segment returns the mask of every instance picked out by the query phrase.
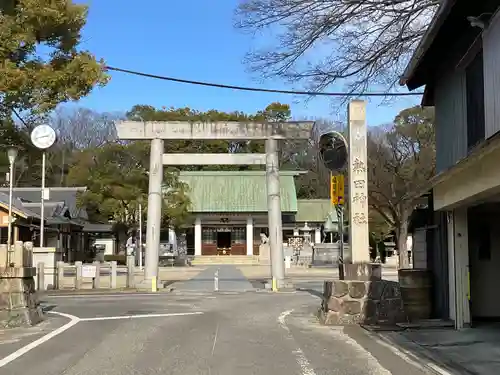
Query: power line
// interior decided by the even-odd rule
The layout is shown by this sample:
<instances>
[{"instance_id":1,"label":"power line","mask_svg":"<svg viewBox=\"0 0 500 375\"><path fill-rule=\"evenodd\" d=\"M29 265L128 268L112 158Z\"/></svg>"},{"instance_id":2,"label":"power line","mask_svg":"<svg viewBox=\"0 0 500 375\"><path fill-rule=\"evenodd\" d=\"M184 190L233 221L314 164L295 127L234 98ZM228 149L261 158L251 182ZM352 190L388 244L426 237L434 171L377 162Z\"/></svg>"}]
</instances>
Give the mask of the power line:
<instances>
[{"instance_id":1,"label":"power line","mask_svg":"<svg viewBox=\"0 0 500 375\"><path fill-rule=\"evenodd\" d=\"M19 121L26 127L28 127L28 124L26 122L19 114L14 108L11 108L12 111Z\"/></svg>"},{"instance_id":2,"label":"power line","mask_svg":"<svg viewBox=\"0 0 500 375\"><path fill-rule=\"evenodd\" d=\"M177 78L173 77L156 75L142 72L113 67L109 66L105 66L105 69L118 72L144 77L157 79L180 83L210 87L229 89L244 91L289 94L296 95L319 96L342 96L359 97L363 96L368 97L386 97L409 96L419 96L424 94L421 92L392 93L374 92L363 92L359 93L355 92L350 93L344 92L324 92L302 91L271 89L251 87L231 85L199 81Z\"/></svg>"}]
</instances>

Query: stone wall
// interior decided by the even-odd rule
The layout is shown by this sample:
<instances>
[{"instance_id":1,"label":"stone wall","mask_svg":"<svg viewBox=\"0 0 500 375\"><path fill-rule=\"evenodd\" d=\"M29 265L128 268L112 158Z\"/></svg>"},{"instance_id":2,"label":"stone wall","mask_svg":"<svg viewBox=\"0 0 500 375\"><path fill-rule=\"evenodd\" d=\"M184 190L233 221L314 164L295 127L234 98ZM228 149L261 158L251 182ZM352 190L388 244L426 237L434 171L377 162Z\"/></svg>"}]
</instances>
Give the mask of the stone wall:
<instances>
[{"instance_id":1,"label":"stone wall","mask_svg":"<svg viewBox=\"0 0 500 375\"><path fill-rule=\"evenodd\" d=\"M37 271L33 268L4 267L0 269L0 327L5 328L24 326L29 326L39 323L43 318L43 314L36 294L34 278Z\"/></svg>"},{"instance_id":2,"label":"stone wall","mask_svg":"<svg viewBox=\"0 0 500 375\"><path fill-rule=\"evenodd\" d=\"M399 287L399 283L385 280L369 281L345 280L334 280L324 282L323 301L318 316L322 324L331 325L342 325L363 324L392 325L406 321Z\"/></svg>"},{"instance_id":3,"label":"stone wall","mask_svg":"<svg viewBox=\"0 0 500 375\"><path fill-rule=\"evenodd\" d=\"M0 328L4 328L35 325L43 319L43 313L38 300L35 285L36 270L33 266L33 244L29 242L24 243L16 241L11 252L8 256L8 249L6 244L0 244Z\"/></svg>"}]
</instances>

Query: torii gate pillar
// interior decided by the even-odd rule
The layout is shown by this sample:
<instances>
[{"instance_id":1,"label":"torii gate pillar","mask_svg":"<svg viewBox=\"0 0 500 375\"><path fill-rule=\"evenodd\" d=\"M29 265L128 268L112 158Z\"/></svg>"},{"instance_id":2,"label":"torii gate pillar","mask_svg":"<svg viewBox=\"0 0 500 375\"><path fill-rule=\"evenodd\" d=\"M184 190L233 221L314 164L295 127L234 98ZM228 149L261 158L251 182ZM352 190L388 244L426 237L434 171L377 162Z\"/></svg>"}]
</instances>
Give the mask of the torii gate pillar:
<instances>
[{"instance_id":1,"label":"torii gate pillar","mask_svg":"<svg viewBox=\"0 0 500 375\"><path fill-rule=\"evenodd\" d=\"M163 194L162 190L163 174L163 166L162 157L164 150L164 143L163 139L155 138L151 140L150 164L148 194L147 219L146 241L145 264L145 272L144 276L146 284L151 285L153 291L157 290L158 267L158 263L160 243L160 235L162 211L162 206Z\"/></svg>"}]
</instances>

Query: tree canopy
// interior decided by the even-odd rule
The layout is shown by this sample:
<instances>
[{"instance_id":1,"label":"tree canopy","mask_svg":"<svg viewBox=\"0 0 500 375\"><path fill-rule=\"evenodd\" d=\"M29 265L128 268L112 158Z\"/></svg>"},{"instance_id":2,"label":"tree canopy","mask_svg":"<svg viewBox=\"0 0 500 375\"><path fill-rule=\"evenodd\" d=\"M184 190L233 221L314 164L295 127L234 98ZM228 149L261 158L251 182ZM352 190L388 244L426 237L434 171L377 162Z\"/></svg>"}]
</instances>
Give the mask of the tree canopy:
<instances>
[{"instance_id":1,"label":"tree canopy","mask_svg":"<svg viewBox=\"0 0 500 375\"><path fill-rule=\"evenodd\" d=\"M143 205L145 214L147 208L149 157L149 146L147 142L136 141L127 144L109 143L101 147L88 148L77 152L74 156L73 163L69 170L68 177L68 183L74 186L86 186L88 190L79 196L80 204L86 208L91 219L100 222L114 221L117 225L126 230L138 224L139 204ZM165 203L162 207L163 225L168 226L180 226L187 217L190 202L188 197L187 186L179 181L176 174L166 171L163 182Z\"/></svg>"},{"instance_id":2,"label":"tree canopy","mask_svg":"<svg viewBox=\"0 0 500 375\"><path fill-rule=\"evenodd\" d=\"M89 93L94 86L106 84L108 78L104 72L102 63L98 62L91 53L78 49L81 39L81 31L86 22L87 6L68 0L5 0L0 3L0 119L10 119L11 112L15 110L35 116L49 112L60 103L81 98Z\"/></svg>"}]
</instances>

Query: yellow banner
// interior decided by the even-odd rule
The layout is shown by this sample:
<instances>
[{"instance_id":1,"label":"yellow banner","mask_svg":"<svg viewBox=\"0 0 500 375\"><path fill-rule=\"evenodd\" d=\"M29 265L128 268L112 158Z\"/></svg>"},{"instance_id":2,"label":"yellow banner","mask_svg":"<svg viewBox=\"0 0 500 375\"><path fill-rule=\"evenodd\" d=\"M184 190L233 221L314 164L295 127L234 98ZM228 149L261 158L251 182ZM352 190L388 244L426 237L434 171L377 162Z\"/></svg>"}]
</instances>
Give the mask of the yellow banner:
<instances>
[{"instance_id":1,"label":"yellow banner","mask_svg":"<svg viewBox=\"0 0 500 375\"><path fill-rule=\"evenodd\" d=\"M334 205L343 205L344 203L344 192L345 194L344 187L345 187L344 182L344 176L342 175L331 175L330 189L331 203Z\"/></svg>"}]
</instances>

